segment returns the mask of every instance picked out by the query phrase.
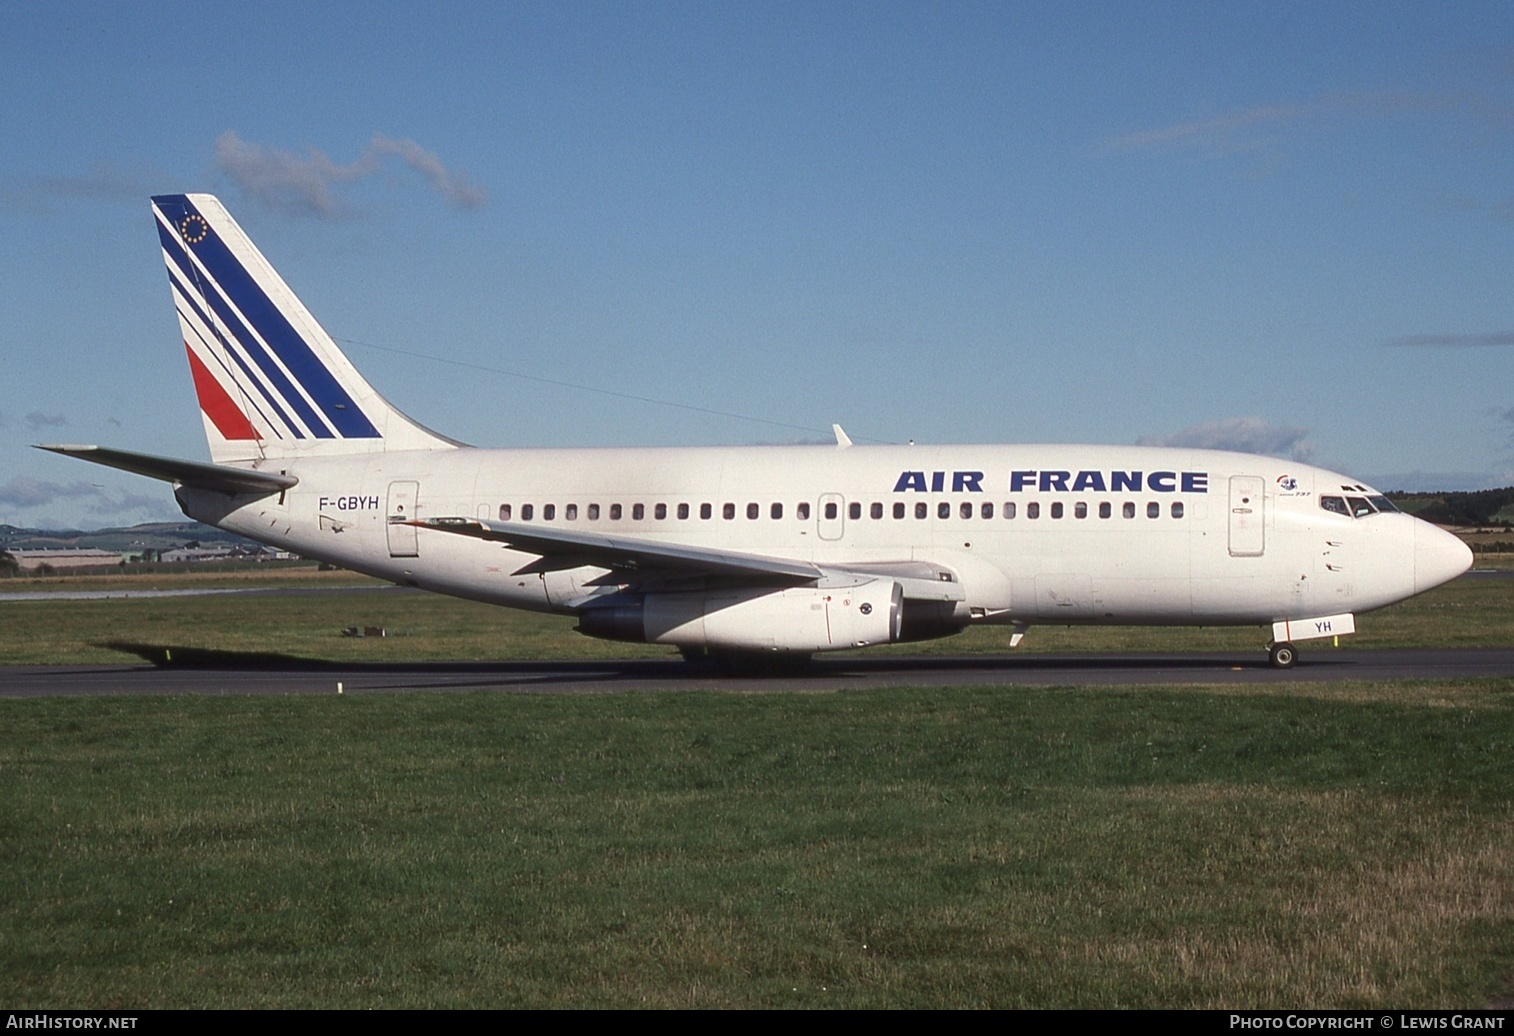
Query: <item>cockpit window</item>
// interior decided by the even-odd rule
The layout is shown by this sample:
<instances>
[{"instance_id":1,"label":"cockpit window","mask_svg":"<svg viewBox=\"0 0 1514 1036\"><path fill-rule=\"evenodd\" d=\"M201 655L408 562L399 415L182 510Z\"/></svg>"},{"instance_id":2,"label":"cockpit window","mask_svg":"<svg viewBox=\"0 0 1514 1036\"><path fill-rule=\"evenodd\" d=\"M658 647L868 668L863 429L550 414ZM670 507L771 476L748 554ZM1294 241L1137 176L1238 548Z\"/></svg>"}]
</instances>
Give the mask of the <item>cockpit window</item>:
<instances>
[{"instance_id":1,"label":"cockpit window","mask_svg":"<svg viewBox=\"0 0 1514 1036\"><path fill-rule=\"evenodd\" d=\"M1378 513L1395 513L1399 510L1382 495L1364 496L1321 496L1320 505L1323 510L1350 517L1361 518Z\"/></svg>"}]
</instances>

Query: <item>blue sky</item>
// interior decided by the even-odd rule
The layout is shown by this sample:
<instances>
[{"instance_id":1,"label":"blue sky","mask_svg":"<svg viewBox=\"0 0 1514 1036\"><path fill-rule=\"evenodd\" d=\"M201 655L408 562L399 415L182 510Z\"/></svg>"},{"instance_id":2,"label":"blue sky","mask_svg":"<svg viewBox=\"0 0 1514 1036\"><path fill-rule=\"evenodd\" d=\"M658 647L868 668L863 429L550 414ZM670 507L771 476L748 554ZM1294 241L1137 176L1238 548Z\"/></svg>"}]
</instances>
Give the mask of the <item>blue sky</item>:
<instances>
[{"instance_id":1,"label":"blue sky","mask_svg":"<svg viewBox=\"0 0 1514 1036\"><path fill-rule=\"evenodd\" d=\"M198 459L207 454L148 207L149 193L216 192L376 388L421 422L476 445L675 445L819 440L836 420L858 441L1194 443L1305 458L1390 488L1480 488L1514 481L1514 8L1505 3L797 4L40 4L0 2L0 228L0 523L96 526L177 516L167 487L29 450L31 442L93 442Z\"/></svg>"}]
</instances>

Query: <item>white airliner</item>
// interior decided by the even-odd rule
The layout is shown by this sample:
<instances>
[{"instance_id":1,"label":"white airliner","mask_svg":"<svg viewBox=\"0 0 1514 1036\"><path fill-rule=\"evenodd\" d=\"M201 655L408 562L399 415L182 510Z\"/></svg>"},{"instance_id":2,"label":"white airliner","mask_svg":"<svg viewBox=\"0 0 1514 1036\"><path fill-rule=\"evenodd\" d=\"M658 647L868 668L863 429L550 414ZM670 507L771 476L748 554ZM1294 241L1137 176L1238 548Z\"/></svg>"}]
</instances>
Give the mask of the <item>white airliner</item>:
<instances>
[{"instance_id":1,"label":"white airliner","mask_svg":"<svg viewBox=\"0 0 1514 1036\"><path fill-rule=\"evenodd\" d=\"M395 409L365 381L214 196L206 194L154 197L154 214L213 463L169 459L94 446L50 445L42 448L171 482L184 514L254 539L397 583L505 606L577 615L579 631L594 637L674 645L687 656L814 653L944 636L981 623L1009 626L1012 646L1032 624L1251 625L1270 627L1272 664L1295 662L1294 641L1354 632L1354 617L1445 583L1469 568L1472 554L1458 538L1397 510L1381 494L1351 478L1290 460L1198 449L1073 445L854 446L838 426L835 445L720 448L480 449L434 434Z\"/></svg>"}]
</instances>

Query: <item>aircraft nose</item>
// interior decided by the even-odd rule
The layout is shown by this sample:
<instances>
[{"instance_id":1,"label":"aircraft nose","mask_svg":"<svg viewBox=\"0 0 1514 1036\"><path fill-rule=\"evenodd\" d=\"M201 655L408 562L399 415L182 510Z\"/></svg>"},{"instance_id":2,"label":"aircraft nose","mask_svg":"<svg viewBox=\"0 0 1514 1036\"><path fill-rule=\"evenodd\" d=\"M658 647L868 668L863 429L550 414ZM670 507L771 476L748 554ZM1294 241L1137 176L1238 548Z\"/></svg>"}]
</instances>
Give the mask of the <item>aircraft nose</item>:
<instances>
[{"instance_id":1,"label":"aircraft nose","mask_svg":"<svg viewBox=\"0 0 1514 1036\"><path fill-rule=\"evenodd\" d=\"M1448 582L1468 570L1473 562L1473 555L1468 546L1457 537L1425 521L1416 520L1414 538L1414 565L1415 569L1414 592L1419 593Z\"/></svg>"}]
</instances>

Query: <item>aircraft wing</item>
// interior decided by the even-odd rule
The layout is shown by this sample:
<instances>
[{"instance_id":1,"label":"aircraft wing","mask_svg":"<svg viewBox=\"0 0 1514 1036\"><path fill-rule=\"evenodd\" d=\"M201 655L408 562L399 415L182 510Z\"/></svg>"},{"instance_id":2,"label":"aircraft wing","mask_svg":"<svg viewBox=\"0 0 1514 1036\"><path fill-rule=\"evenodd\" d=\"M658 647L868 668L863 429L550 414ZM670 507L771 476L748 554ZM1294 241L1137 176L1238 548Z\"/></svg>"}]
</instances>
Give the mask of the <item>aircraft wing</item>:
<instances>
[{"instance_id":1,"label":"aircraft wing","mask_svg":"<svg viewBox=\"0 0 1514 1036\"><path fill-rule=\"evenodd\" d=\"M145 476L194 488L229 494L255 494L270 495L295 486L299 482L295 476L156 456L91 445L48 444L37 448Z\"/></svg>"},{"instance_id":2,"label":"aircraft wing","mask_svg":"<svg viewBox=\"0 0 1514 1036\"><path fill-rule=\"evenodd\" d=\"M540 559L523 567L520 572L554 571L588 565L610 569L615 572L683 576L716 576L759 585L811 585L830 579L850 577L854 581L886 577L900 582L907 598L952 601L965 599L961 584L949 569L913 562L836 566L823 566L801 560L684 545L528 524L455 517L405 522L416 527L500 543L515 550L540 555Z\"/></svg>"},{"instance_id":3,"label":"aircraft wing","mask_svg":"<svg viewBox=\"0 0 1514 1036\"><path fill-rule=\"evenodd\" d=\"M526 566L522 571L547 571L591 565L622 571L655 571L689 575L739 576L792 585L807 583L823 577L822 569L808 562L678 545L586 532L546 528L542 526L464 518L440 518L407 523L420 527L499 543L521 551L541 555L542 561Z\"/></svg>"}]
</instances>

